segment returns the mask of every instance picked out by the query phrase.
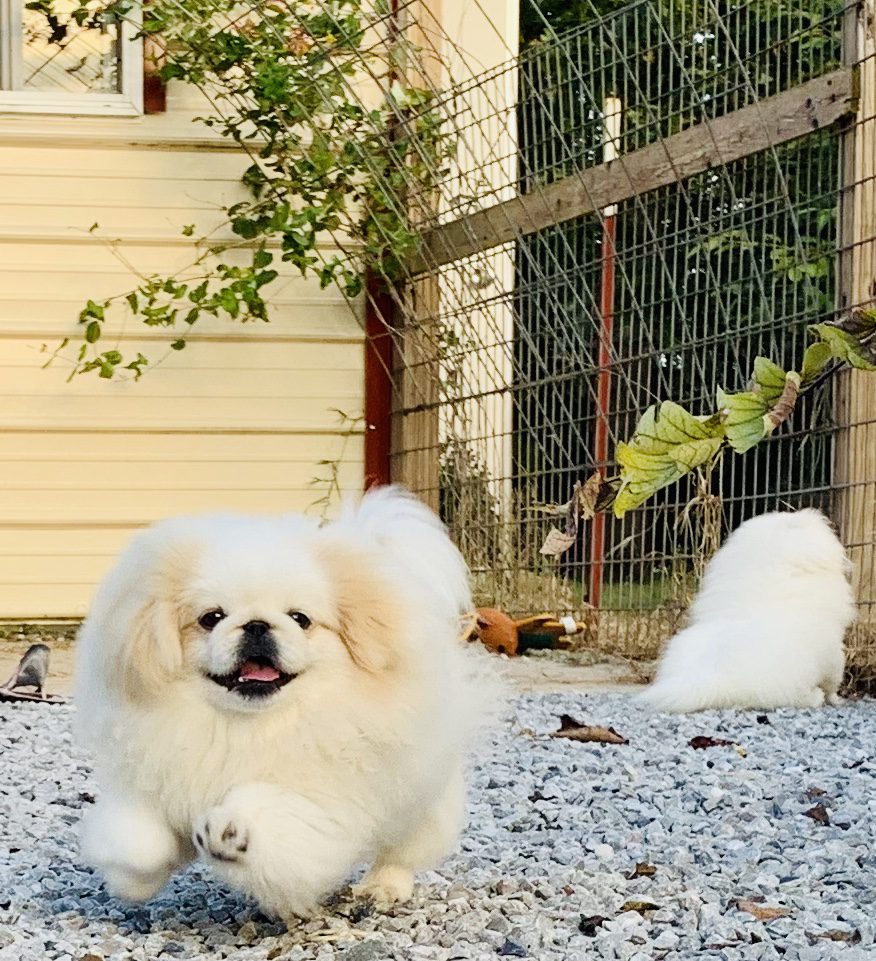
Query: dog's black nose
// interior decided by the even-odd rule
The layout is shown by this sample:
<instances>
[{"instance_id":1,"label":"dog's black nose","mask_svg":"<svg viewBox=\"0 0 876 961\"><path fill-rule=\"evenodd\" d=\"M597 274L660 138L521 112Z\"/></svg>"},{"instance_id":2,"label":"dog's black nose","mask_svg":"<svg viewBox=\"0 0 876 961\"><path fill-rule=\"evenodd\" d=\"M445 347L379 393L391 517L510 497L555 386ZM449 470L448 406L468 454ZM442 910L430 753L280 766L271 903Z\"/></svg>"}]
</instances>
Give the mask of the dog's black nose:
<instances>
[{"instance_id":1,"label":"dog's black nose","mask_svg":"<svg viewBox=\"0 0 876 961\"><path fill-rule=\"evenodd\" d=\"M252 637L258 638L264 636L270 629L270 625L266 622L258 620L247 622L243 627L244 633Z\"/></svg>"}]
</instances>

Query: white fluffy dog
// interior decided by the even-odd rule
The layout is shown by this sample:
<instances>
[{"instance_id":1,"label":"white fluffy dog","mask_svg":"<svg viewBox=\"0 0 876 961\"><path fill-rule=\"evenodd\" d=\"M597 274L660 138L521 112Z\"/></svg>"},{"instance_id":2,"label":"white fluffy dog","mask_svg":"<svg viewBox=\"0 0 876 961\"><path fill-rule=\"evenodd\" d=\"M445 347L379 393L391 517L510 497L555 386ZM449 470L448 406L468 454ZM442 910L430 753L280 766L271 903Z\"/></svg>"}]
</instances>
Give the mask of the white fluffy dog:
<instances>
[{"instance_id":1,"label":"white fluffy dog","mask_svg":"<svg viewBox=\"0 0 876 961\"><path fill-rule=\"evenodd\" d=\"M688 626L669 641L653 684L640 696L662 711L687 712L713 708L815 707L836 702L845 662L843 635L855 617L854 597L847 578L849 566L842 546L823 514L808 508L795 513L767 513L741 524L707 565L701 588L691 607Z\"/></svg>"},{"instance_id":2,"label":"white fluffy dog","mask_svg":"<svg viewBox=\"0 0 876 961\"><path fill-rule=\"evenodd\" d=\"M382 489L323 528L302 517L204 516L163 521L134 539L100 587L80 635L76 698L80 734L94 751L101 796L83 826L83 854L103 874L112 893L127 900L147 900L163 886L172 872L199 854L229 884L254 896L266 910L282 917L307 914L363 860L374 865L359 890L383 904L410 897L415 870L433 865L450 850L464 818L463 755L490 695L459 638L459 613L470 606L466 566L437 518L423 504L396 489Z\"/></svg>"}]
</instances>

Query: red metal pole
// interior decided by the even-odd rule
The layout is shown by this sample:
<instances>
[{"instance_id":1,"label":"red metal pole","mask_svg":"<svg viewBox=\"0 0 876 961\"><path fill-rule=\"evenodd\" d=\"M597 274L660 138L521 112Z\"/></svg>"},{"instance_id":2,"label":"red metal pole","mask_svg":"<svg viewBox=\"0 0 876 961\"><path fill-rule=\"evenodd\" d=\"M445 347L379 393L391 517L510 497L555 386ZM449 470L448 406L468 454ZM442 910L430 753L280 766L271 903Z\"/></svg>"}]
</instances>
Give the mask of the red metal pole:
<instances>
[{"instance_id":1,"label":"red metal pole","mask_svg":"<svg viewBox=\"0 0 876 961\"><path fill-rule=\"evenodd\" d=\"M394 304L386 278L369 269L366 279L364 383L364 489L391 484L392 422L392 398L394 351L392 335ZM398 42L400 33L399 0L391 0L389 16L387 22L387 47L390 53L389 82L398 80ZM388 121L387 136L391 142L396 136L396 118L390 117Z\"/></svg>"},{"instance_id":2,"label":"red metal pole","mask_svg":"<svg viewBox=\"0 0 876 961\"><path fill-rule=\"evenodd\" d=\"M614 310L616 214L612 213L604 217L601 264L599 368L597 387L597 417L595 427L594 455L597 468L604 473L607 464L609 431L608 418L610 410L612 343ZM590 574L588 601L596 608L600 607L604 560L605 513L597 513L593 518L591 528Z\"/></svg>"},{"instance_id":3,"label":"red metal pole","mask_svg":"<svg viewBox=\"0 0 876 961\"><path fill-rule=\"evenodd\" d=\"M364 381L364 486L366 490L371 487L389 484L391 480L391 437L393 346L391 327L393 315L393 300L382 278L370 273L366 280Z\"/></svg>"},{"instance_id":4,"label":"red metal pole","mask_svg":"<svg viewBox=\"0 0 876 961\"><path fill-rule=\"evenodd\" d=\"M608 461L609 417L611 401L611 373L615 286L616 234L617 206L613 205L602 211L603 221L601 264L599 352L598 360L597 401L594 448L596 467L604 476ZM596 513L591 528L590 572L588 598L590 605L600 608L603 576L605 545L605 517L603 513ZM617 160L620 144L622 103L616 96L608 96L603 103L603 163Z\"/></svg>"}]
</instances>

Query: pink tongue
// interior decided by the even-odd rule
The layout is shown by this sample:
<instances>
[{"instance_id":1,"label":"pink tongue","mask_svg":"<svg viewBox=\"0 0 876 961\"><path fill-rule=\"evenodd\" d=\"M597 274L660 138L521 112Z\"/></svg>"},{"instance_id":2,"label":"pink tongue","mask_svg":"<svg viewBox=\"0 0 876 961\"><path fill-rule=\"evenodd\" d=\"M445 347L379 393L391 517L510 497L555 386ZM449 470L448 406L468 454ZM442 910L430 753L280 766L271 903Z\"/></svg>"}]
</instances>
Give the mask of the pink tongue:
<instances>
[{"instance_id":1,"label":"pink tongue","mask_svg":"<svg viewBox=\"0 0 876 961\"><path fill-rule=\"evenodd\" d=\"M280 672L272 666L266 666L258 664L253 661L245 661L241 666L238 681L253 681L270 682L278 680L280 676Z\"/></svg>"}]
</instances>

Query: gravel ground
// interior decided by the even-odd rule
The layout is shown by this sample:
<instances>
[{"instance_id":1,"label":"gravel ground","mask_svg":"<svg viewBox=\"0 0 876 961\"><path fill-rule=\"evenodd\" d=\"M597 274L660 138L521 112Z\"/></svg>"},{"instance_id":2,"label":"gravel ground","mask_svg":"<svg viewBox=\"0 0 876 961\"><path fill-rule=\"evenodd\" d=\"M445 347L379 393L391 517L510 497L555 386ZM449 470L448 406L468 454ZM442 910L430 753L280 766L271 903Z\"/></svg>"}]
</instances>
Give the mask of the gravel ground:
<instances>
[{"instance_id":1,"label":"gravel ground","mask_svg":"<svg viewBox=\"0 0 876 961\"><path fill-rule=\"evenodd\" d=\"M710 713L684 718L649 717L621 693L526 694L515 702L512 718L487 746L474 778L472 823L459 850L439 871L423 876L415 901L385 916L342 896L319 917L286 930L194 866L174 880L158 898L144 907L126 907L109 899L97 878L77 863L74 826L95 791L87 760L71 743L70 708L0 704L0 736L4 773L0 787L0 957L3 961L197 958L440 961L526 957L547 961L584 958L657 959L861 959L874 957L876 930L876 701L816 712ZM564 711L590 723L611 724L630 739L629 745L596 745L546 737ZM687 742L702 734L734 742L695 751Z\"/></svg>"}]
</instances>

